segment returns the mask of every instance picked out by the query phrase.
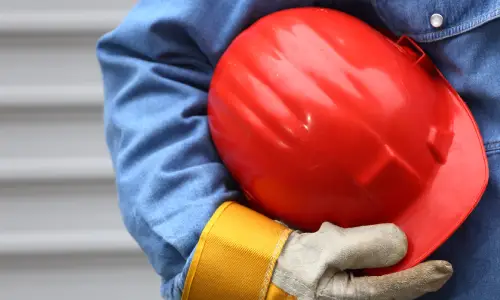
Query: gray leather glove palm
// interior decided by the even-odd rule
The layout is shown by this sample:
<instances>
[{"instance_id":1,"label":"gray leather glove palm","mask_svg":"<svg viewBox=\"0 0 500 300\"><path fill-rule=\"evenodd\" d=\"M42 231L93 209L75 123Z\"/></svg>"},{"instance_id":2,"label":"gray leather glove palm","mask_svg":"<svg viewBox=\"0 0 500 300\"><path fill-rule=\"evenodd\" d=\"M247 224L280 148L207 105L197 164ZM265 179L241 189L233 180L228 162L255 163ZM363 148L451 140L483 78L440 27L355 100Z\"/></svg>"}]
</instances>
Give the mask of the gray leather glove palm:
<instances>
[{"instance_id":1,"label":"gray leather glove palm","mask_svg":"<svg viewBox=\"0 0 500 300\"><path fill-rule=\"evenodd\" d=\"M415 299L427 293L439 290L451 276L453 272L452 266L448 262L442 261L431 261L423 263L411 269L387 275L375 277L356 277L344 270L351 270L392 266L399 262L407 253L407 241L406 236L397 226L390 224L385 224L344 229L325 222L316 233L307 233L293 232L287 242L277 263L272 280L274 284L288 294L294 296L299 300L333 299L338 300L408 300Z\"/></svg>"}]
</instances>

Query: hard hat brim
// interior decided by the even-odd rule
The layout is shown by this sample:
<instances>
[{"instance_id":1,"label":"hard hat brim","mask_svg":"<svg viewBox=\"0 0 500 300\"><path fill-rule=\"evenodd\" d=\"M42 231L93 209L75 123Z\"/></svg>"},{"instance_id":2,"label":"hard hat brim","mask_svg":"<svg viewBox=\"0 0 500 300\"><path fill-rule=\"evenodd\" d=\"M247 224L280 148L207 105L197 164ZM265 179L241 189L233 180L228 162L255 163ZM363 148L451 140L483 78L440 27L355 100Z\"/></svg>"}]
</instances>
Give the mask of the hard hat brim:
<instances>
[{"instance_id":1,"label":"hard hat brim","mask_svg":"<svg viewBox=\"0 0 500 300\"><path fill-rule=\"evenodd\" d=\"M471 113L464 102L443 77L446 89L445 96L450 97L453 104L454 119L453 130L455 135L446 162L439 170L435 178L429 185L424 193L405 210L392 221L406 233L408 240L408 252L405 258L398 264L389 268L366 270L370 275L378 275L390 273L407 269L416 265L423 261L437 249L458 229L472 212L479 202L486 188L489 176L488 163L481 134Z\"/></svg>"}]
</instances>

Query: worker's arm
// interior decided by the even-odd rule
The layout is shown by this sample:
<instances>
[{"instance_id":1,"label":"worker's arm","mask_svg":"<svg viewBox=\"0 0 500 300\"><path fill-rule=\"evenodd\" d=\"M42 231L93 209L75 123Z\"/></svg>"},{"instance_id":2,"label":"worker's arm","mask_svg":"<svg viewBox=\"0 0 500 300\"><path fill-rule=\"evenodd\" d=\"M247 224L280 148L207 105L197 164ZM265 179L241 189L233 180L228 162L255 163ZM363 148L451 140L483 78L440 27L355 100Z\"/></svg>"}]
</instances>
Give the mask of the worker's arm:
<instances>
[{"instance_id":1,"label":"worker's arm","mask_svg":"<svg viewBox=\"0 0 500 300\"><path fill-rule=\"evenodd\" d=\"M259 17L283 8L310 5L312 0L234 0L230 1L186 0L141 0L121 24L98 42L98 56L102 69L105 91L105 118L106 138L113 162L121 209L127 229L136 240L163 281L162 292L165 299L203 299L210 300L233 299L277 299L298 293L316 293L311 290L304 290L303 286L319 287L328 295L328 274L322 275L326 263L332 265L339 260L335 249L346 244L341 240L335 241L338 230L331 227L312 235L293 233L287 228L238 204L238 192L211 143L206 116L207 92L213 70L220 56L234 37ZM325 260L303 265L304 259L312 255L302 249L316 249L321 252L321 246L332 253L321 255ZM357 240L373 235L386 227L377 227L357 236ZM374 244L375 249L383 250L383 257L394 249ZM390 235L388 245L402 246L402 234L396 243ZM427 287L421 281L407 285L403 288ZM358 248L347 245L349 252L356 258ZM404 251L396 251L399 255L392 262L404 256ZM334 250L324 247L324 243L335 245ZM309 278L301 278L302 274L314 274ZM365 284L370 293L374 291L371 285ZM338 288L333 288L332 293L339 292Z\"/></svg>"},{"instance_id":2,"label":"worker's arm","mask_svg":"<svg viewBox=\"0 0 500 300\"><path fill-rule=\"evenodd\" d=\"M214 67L222 53L235 36L243 29L261 16L283 8L309 4L313 1L279 0L271 1L259 0L209 1L197 0L141 0L132 10L121 25L99 40L97 52L102 69L105 91L105 134L114 165L121 209L127 228L145 252L156 271L163 279L163 294L168 299L179 299L195 247L205 226L213 214L225 201L236 200L238 194L226 170L220 161L210 139L206 116L207 92Z\"/></svg>"}]
</instances>

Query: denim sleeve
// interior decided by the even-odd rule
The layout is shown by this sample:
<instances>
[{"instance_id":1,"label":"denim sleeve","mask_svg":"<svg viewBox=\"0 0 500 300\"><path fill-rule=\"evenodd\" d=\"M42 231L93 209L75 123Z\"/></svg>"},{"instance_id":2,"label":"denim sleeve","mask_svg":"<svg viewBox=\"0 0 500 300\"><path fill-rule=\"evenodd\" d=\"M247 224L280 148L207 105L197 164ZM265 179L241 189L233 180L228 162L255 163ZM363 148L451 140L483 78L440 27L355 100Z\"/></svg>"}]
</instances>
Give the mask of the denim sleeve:
<instances>
[{"instance_id":1,"label":"denim sleeve","mask_svg":"<svg viewBox=\"0 0 500 300\"><path fill-rule=\"evenodd\" d=\"M312 1L304 0L231 0L143 0L138 2L128 15L117 28L103 36L97 43L97 56L101 66L105 95L104 115L106 140L114 167L121 212L127 229L144 251L153 267L162 279L162 295L168 299L180 299L189 262L204 226L214 212L224 201L238 197L238 192L227 171L221 163L210 138L206 115L207 93L213 70L220 56L235 36L259 17L284 8L310 5Z\"/></svg>"}]
</instances>

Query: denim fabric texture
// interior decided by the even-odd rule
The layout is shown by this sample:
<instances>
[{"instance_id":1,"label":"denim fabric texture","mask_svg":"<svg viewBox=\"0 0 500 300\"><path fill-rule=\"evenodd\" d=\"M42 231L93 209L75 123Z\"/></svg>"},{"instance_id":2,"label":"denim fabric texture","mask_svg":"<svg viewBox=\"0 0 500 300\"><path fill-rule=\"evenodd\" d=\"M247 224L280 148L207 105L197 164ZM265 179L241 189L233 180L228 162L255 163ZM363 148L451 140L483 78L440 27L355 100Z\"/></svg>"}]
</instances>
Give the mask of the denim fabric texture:
<instances>
[{"instance_id":1,"label":"denim fabric texture","mask_svg":"<svg viewBox=\"0 0 500 300\"><path fill-rule=\"evenodd\" d=\"M207 92L214 68L220 56L237 34L257 19L272 12L292 7L317 6L339 9L354 15L373 25L383 24L397 35L408 35L418 41L470 107L478 123L487 148L491 174L488 188L478 207L460 229L431 257L452 261L456 274L440 292L423 297L428 300L495 300L500 298L500 21L500 0L319 0L231 0L140 0L118 27L101 38L97 46L97 54L102 70L105 94L104 118L106 139L114 166L120 207L126 227L141 247L162 280L161 293L165 299L180 299L186 274L199 237L207 221L222 202L240 196L237 188L218 156L210 138L206 116ZM433 28L429 18L436 13L443 16L442 27Z\"/></svg>"}]
</instances>

